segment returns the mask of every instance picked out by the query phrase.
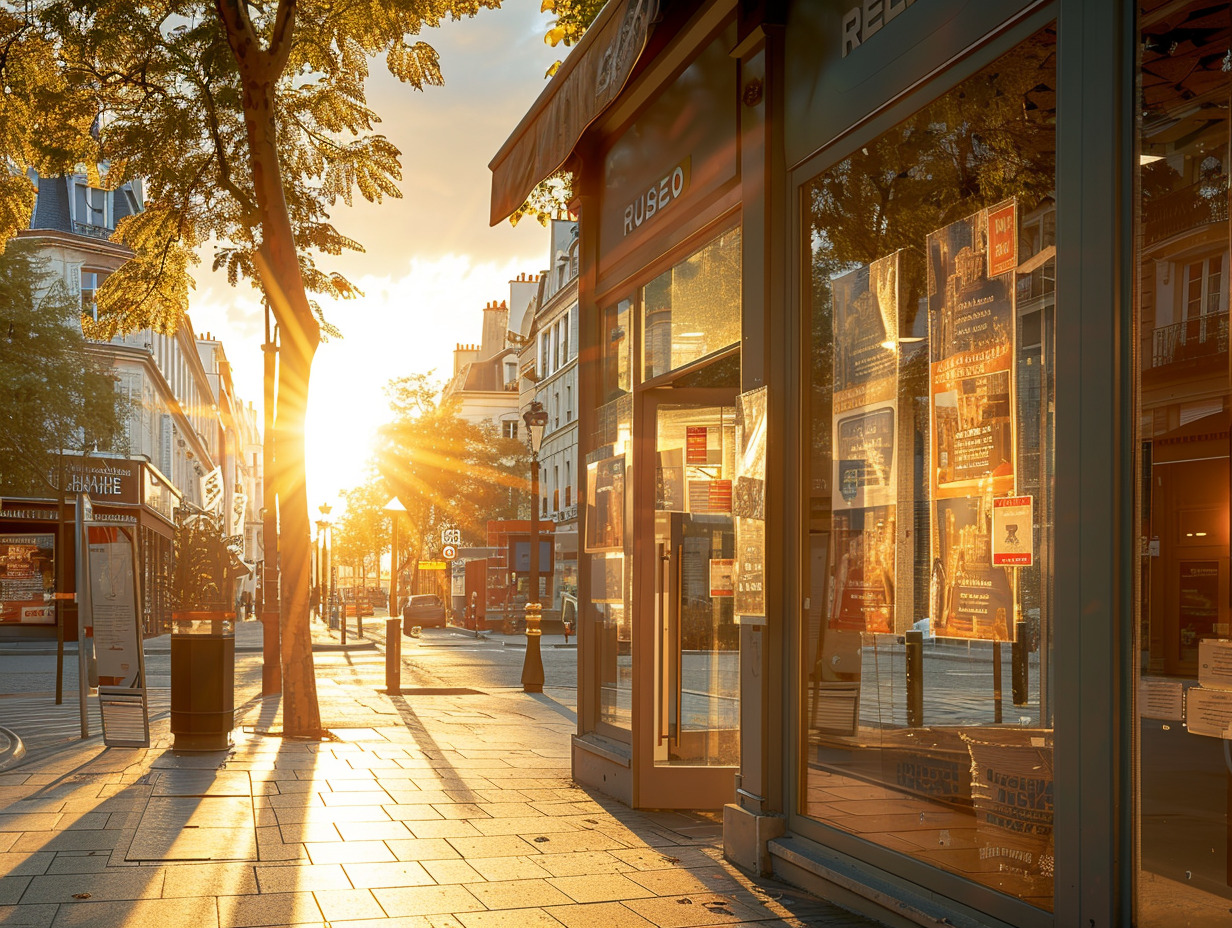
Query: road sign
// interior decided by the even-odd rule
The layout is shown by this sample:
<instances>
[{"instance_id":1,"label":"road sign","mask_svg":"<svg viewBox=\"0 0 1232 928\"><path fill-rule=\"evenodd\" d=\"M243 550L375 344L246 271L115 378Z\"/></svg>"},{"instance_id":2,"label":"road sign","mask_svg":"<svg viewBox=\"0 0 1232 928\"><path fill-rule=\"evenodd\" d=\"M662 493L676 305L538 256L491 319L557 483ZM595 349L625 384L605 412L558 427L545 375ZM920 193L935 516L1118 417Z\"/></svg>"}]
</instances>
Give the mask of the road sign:
<instances>
[{"instance_id":1,"label":"road sign","mask_svg":"<svg viewBox=\"0 0 1232 928\"><path fill-rule=\"evenodd\" d=\"M460 545L461 541L461 533L459 528L448 528L441 531L441 541L443 545Z\"/></svg>"},{"instance_id":2,"label":"road sign","mask_svg":"<svg viewBox=\"0 0 1232 928\"><path fill-rule=\"evenodd\" d=\"M445 544L442 548L441 555L444 560L450 561L456 558L458 552L454 544Z\"/></svg>"}]
</instances>

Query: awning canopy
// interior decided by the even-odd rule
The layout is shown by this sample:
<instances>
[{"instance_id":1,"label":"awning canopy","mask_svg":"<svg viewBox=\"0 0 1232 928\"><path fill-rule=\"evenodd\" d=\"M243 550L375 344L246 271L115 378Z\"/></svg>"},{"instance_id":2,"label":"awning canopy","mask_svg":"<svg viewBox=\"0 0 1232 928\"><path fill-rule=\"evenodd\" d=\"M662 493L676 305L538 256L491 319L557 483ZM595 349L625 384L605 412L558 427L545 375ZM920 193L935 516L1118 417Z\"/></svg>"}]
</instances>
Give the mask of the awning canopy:
<instances>
[{"instance_id":1,"label":"awning canopy","mask_svg":"<svg viewBox=\"0 0 1232 928\"><path fill-rule=\"evenodd\" d=\"M651 23L658 15L658 0L610 0L579 43L566 58L545 89L489 164L493 177L490 224L495 226L517 210L537 184L562 166L588 126L616 99L644 48Z\"/></svg>"}]
</instances>

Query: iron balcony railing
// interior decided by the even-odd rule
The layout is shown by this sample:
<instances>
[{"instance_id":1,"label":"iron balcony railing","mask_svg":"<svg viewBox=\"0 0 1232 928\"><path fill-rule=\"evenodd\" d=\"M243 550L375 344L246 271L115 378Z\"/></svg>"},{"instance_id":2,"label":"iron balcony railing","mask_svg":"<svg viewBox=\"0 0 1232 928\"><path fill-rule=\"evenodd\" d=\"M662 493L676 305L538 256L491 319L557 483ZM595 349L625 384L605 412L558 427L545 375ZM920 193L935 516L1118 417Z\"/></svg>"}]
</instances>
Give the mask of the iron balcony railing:
<instances>
[{"instance_id":1,"label":"iron balcony railing","mask_svg":"<svg viewBox=\"0 0 1232 928\"><path fill-rule=\"evenodd\" d=\"M1159 196L1146 199L1143 206L1144 230L1144 244L1148 246L1191 230L1216 222L1227 222L1229 217L1229 198L1228 177L1220 175Z\"/></svg>"},{"instance_id":2,"label":"iron balcony railing","mask_svg":"<svg viewBox=\"0 0 1232 928\"><path fill-rule=\"evenodd\" d=\"M1156 368L1175 363L1186 362L1227 352L1229 327L1227 313L1212 313L1155 329L1154 336L1152 366Z\"/></svg>"},{"instance_id":3,"label":"iron balcony railing","mask_svg":"<svg viewBox=\"0 0 1232 928\"><path fill-rule=\"evenodd\" d=\"M74 233L81 235L104 240L109 240L113 230L106 227L74 221L73 226Z\"/></svg>"}]
</instances>

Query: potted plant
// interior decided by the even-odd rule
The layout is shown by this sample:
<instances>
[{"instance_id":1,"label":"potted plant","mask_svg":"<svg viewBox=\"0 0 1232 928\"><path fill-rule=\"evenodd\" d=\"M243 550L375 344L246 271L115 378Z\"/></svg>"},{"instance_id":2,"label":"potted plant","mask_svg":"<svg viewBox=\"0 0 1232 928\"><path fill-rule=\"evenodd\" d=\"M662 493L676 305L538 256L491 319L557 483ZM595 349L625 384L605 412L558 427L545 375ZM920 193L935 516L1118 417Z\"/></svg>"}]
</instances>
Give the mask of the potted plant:
<instances>
[{"instance_id":1,"label":"potted plant","mask_svg":"<svg viewBox=\"0 0 1232 928\"><path fill-rule=\"evenodd\" d=\"M177 511L172 580L169 592L174 625L171 640L171 725L176 750L211 751L228 749L234 721L234 625L230 622L233 606L230 595L234 578L244 572L242 562L224 532L220 516L186 505Z\"/></svg>"},{"instance_id":2,"label":"potted plant","mask_svg":"<svg viewBox=\"0 0 1232 928\"><path fill-rule=\"evenodd\" d=\"M220 516L186 505L178 509L174 539L174 564L171 586L169 590L173 619L179 627L196 620L224 621L230 617L232 606L230 594L233 579L244 571L237 565L238 558L222 528Z\"/></svg>"}]
</instances>

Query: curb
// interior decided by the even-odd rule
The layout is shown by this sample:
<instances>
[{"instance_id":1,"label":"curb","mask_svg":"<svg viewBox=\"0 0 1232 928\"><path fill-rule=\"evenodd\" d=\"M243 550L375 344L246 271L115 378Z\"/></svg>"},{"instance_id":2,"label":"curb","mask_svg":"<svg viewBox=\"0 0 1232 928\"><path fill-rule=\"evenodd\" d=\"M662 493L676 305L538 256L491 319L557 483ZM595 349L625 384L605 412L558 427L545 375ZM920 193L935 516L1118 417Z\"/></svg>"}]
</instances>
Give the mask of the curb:
<instances>
[{"instance_id":1,"label":"curb","mask_svg":"<svg viewBox=\"0 0 1232 928\"><path fill-rule=\"evenodd\" d=\"M0 771L4 771L20 762L26 753L26 748L20 737L14 732L6 728L0 727Z\"/></svg>"}]
</instances>

